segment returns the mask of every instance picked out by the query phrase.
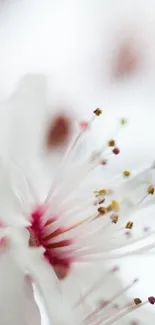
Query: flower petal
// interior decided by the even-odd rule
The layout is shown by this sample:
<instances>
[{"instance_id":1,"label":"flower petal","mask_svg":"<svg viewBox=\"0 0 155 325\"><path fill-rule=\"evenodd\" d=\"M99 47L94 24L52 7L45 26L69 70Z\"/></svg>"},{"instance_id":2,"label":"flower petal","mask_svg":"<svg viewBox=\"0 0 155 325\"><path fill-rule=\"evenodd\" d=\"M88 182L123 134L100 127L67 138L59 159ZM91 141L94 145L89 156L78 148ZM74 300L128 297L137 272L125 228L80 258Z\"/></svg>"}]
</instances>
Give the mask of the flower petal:
<instances>
[{"instance_id":1,"label":"flower petal","mask_svg":"<svg viewBox=\"0 0 155 325\"><path fill-rule=\"evenodd\" d=\"M41 325L41 320L39 310L35 301L32 287L31 282L28 281L23 273L19 268L16 262L13 257L12 253L12 249L8 247L4 247L3 251L1 251L0 258L0 276L1 280L0 283L0 323L4 325L10 325L14 324L19 325Z\"/></svg>"},{"instance_id":2,"label":"flower petal","mask_svg":"<svg viewBox=\"0 0 155 325\"><path fill-rule=\"evenodd\" d=\"M32 249L29 252L29 258L28 269L38 289L46 309L49 319L51 323L60 324L78 324L77 318L75 318L75 314L73 315L72 311L62 293L61 290L60 284L53 269L51 267L46 261L42 254L42 250L38 249Z\"/></svg>"},{"instance_id":3,"label":"flower petal","mask_svg":"<svg viewBox=\"0 0 155 325\"><path fill-rule=\"evenodd\" d=\"M25 176L20 167L16 163L12 162L12 163L4 160L4 163L1 163L0 186L0 193L1 199L0 210L1 220L6 226L9 225L9 226L18 225L28 226L29 220L29 214L32 208L36 203L37 199L37 195L36 191L33 186L32 182ZM8 203L9 200L9 205Z\"/></svg>"},{"instance_id":4,"label":"flower petal","mask_svg":"<svg viewBox=\"0 0 155 325\"><path fill-rule=\"evenodd\" d=\"M43 125L47 122L47 117L45 107L47 107L46 102L46 98L45 94L46 88L46 80L44 76L40 75L28 75L21 80L15 92L5 105L5 109L7 110L8 114L8 121L5 122L8 124L8 134L6 134L6 138L8 151L9 155L10 155L17 159L17 160L21 166L26 168L28 161L31 165L36 163L36 152L38 155L38 149L40 148L40 144L44 130Z\"/></svg>"},{"instance_id":5,"label":"flower petal","mask_svg":"<svg viewBox=\"0 0 155 325\"><path fill-rule=\"evenodd\" d=\"M36 286L37 289L45 306L47 314L51 323L60 324L78 324L77 317L75 320L75 313L73 317L73 315L68 303L67 304L66 298L64 301L61 289L60 284L56 275L50 264L45 260L43 253L43 248L28 248L29 235L28 231L24 229L15 227L9 227L5 232L6 237L8 238L10 246L12 251L12 255L18 266L20 270L22 270L23 274L26 272Z\"/></svg>"}]
</instances>

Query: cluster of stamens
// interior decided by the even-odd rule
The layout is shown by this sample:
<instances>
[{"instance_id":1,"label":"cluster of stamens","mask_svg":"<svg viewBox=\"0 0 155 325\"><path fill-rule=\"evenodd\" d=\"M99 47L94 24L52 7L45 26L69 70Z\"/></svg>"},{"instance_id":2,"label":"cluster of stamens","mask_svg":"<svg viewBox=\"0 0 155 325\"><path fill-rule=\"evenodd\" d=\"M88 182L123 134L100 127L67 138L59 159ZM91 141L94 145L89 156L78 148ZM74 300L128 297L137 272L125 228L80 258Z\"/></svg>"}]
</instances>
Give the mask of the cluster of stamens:
<instances>
[{"instance_id":1,"label":"cluster of stamens","mask_svg":"<svg viewBox=\"0 0 155 325\"><path fill-rule=\"evenodd\" d=\"M110 325L114 324L117 321L136 310L148 304L155 305L155 296L149 296L144 302L140 297L135 297L134 299L122 306L119 302L119 299L130 290L134 286L140 281L136 278L124 288L114 294L112 298L108 299L102 298L98 298L98 302L84 318L82 323L86 325L88 324L91 325L95 324ZM77 309L82 303L84 307L87 304L87 300L96 293L104 286L105 282L110 281L111 277L115 275L115 273L119 271L119 267L114 267L95 282L92 287L91 287L82 295L81 299L77 302L76 307ZM131 324L137 324L136 321L132 321Z\"/></svg>"},{"instance_id":2,"label":"cluster of stamens","mask_svg":"<svg viewBox=\"0 0 155 325\"><path fill-rule=\"evenodd\" d=\"M91 154L84 162L84 174L82 169L83 165L75 166L75 170L69 167L74 167L70 159L80 140L86 132L90 130L95 119L102 115L102 110L98 107L94 112L92 119L87 122L81 122L81 128L73 141L67 150L55 176L51 187L44 202L39 203L39 207L31 213L31 225L28 229L30 234L30 246L43 246L45 250L44 254L46 258L55 270L59 278L67 275L74 260L83 261L81 260L93 261L94 256L98 259L98 247L101 247L99 259L108 257L110 252L115 257L115 251L122 248L124 244L119 244L119 235L122 230L129 239L135 222L127 216L122 216L122 203L128 204L128 194L123 190L120 199L115 195L119 189L119 185L115 181L115 176L108 184L104 184L103 188L95 190L92 197L88 199L95 212L87 216L87 205L79 200L79 204L72 203L73 194L77 192L78 188L91 172L101 164L106 165L110 157L119 153L119 149L117 145L116 136L112 137L102 145L100 149L95 155ZM131 204L132 208L128 212L135 210L140 207L146 202L147 198L155 193L155 186L147 183L147 188L143 196L137 203ZM142 184L140 183L132 188L132 184L133 172L125 169L118 178L120 182L131 182L131 187L130 194L135 195L136 188ZM104 230L110 230L110 235L115 227L118 240L114 241L115 236L104 234ZM58 212L52 213L53 201L55 206L58 201ZM119 127L126 125L126 120L122 118L119 122ZM74 217L77 210L80 217L79 221L75 221ZM100 229L95 232L94 241L92 241L93 234L91 229ZM69 221L67 225L64 223L67 217ZM86 211L86 215L83 209L83 204ZM91 231L86 231L87 226ZM67 180L69 175L71 182ZM61 217L61 211L65 213ZM84 245L87 241L87 246Z\"/></svg>"},{"instance_id":3,"label":"cluster of stamens","mask_svg":"<svg viewBox=\"0 0 155 325\"><path fill-rule=\"evenodd\" d=\"M54 224L53 219L52 217L49 218L48 223L48 236L43 235L47 230L47 226L46 222L42 228L41 225L38 234L34 228L34 220L30 231L31 243L33 242L33 245L38 245L38 243L44 246L46 250L45 254L48 259L53 266L53 253L54 255L54 260L58 250L54 249L59 247L59 255L60 253L60 247L63 247L72 246L73 240L64 241L60 239L61 235L68 234L73 230L77 229L77 234L80 230L82 225L88 224L94 222L98 219L103 217L103 221L106 220L107 216L111 224L117 224L119 220L121 221L120 215L121 207L121 202L113 198L109 203L110 194L113 194L113 188L107 187L108 188L103 188L94 191L95 199L94 205L98 206L95 214L88 216L77 222L72 221L70 226L61 228L54 230L52 228ZM93 159L89 160L89 163L92 163L92 168L89 167L89 171L90 171L97 167L101 163L103 165L107 164L107 158L110 155L104 155L104 159L101 158L104 153L103 150L107 150L108 148L112 149L112 153L116 155L119 153L119 149L116 144L116 140L112 137L107 143L106 149L104 145L100 152L93 156ZM81 130L77 137L73 142L69 151L66 157L70 156L72 150L76 148L77 143L84 133L84 132L88 130L94 120L94 117L99 117L102 113L101 109L97 108L94 112L94 116L90 122L81 122ZM128 220L124 225L124 229L126 229L125 234L130 239L132 229L134 224L132 220ZM154 195L155 189L153 185L149 185L147 188L147 192L144 196L139 202L142 203L146 200L148 195ZM125 178L129 178L131 175L131 171L125 169L122 173L121 177ZM68 263L68 269L70 268L70 264L73 259L73 254L71 259L67 257ZM120 123L122 125L126 125L126 120L121 118ZM40 225L43 224L41 219L42 217L44 220L44 215L40 218ZM50 241L50 253L49 250L49 241L54 240L53 244ZM67 259L62 257L64 253L61 253L62 260ZM51 191L48 197L53 193ZM73 250L74 254L75 252L74 248ZM58 261L58 266L60 266L59 263ZM66 164L66 159L64 163ZM139 206L139 203L136 205ZM59 176L60 178L61 172ZM79 250L80 253L80 247Z\"/></svg>"}]
</instances>

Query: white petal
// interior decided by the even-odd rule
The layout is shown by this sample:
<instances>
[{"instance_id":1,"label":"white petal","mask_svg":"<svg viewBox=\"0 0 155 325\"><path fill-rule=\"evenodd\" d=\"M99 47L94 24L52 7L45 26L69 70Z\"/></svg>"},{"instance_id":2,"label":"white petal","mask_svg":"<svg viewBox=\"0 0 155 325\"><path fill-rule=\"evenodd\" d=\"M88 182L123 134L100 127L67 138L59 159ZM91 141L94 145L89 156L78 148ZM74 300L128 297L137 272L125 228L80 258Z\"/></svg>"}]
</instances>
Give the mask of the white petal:
<instances>
[{"instance_id":1,"label":"white petal","mask_svg":"<svg viewBox=\"0 0 155 325\"><path fill-rule=\"evenodd\" d=\"M36 161L31 160L36 157L37 150L40 148L40 141L42 137L43 127L44 123L47 121L46 98L45 92L46 90L46 78L42 75L28 75L22 79L18 86L16 91L4 106L8 113L8 134L6 135L8 148L8 153L12 155L18 162L22 166L24 165L26 169L26 167L28 162L34 165Z\"/></svg>"},{"instance_id":2,"label":"white petal","mask_svg":"<svg viewBox=\"0 0 155 325\"><path fill-rule=\"evenodd\" d=\"M29 215L32 208L36 202L34 193L33 194L26 178L22 173L20 169L14 165L7 161L3 164L1 164L0 185L0 192L1 200L0 209L1 221L6 225L17 225L17 226L21 225L26 226L29 221Z\"/></svg>"},{"instance_id":3,"label":"white petal","mask_svg":"<svg viewBox=\"0 0 155 325\"><path fill-rule=\"evenodd\" d=\"M31 283L27 280L22 271L20 270L13 257L11 249L10 250L7 246L2 253L1 251L0 260L0 280L1 278L0 285L0 324L7 325L13 325L11 324L20 325L40 325L41 323L39 310L34 299L33 291Z\"/></svg>"},{"instance_id":4,"label":"white petal","mask_svg":"<svg viewBox=\"0 0 155 325\"><path fill-rule=\"evenodd\" d=\"M60 284L57 278L55 273L50 265L46 261L43 256L43 249L22 249L22 258L19 262L22 267L27 268L28 272L32 278L40 294L44 304L49 319L51 323L56 324L79 324L79 323L68 304L65 297L63 297L61 290ZM18 251L20 256L19 249Z\"/></svg>"},{"instance_id":5,"label":"white petal","mask_svg":"<svg viewBox=\"0 0 155 325\"><path fill-rule=\"evenodd\" d=\"M24 274L25 270L30 276L33 280L40 294L46 309L50 322L56 324L78 324L77 319L75 320L73 316L72 311L67 303L66 298L64 300L61 290L60 284L56 275L51 266L45 259L43 255L44 249L42 248L29 248L28 246L29 234L27 230L18 228L13 228L9 227L7 231L7 236L9 240L10 244L12 248L12 253L17 264Z\"/></svg>"}]
</instances>

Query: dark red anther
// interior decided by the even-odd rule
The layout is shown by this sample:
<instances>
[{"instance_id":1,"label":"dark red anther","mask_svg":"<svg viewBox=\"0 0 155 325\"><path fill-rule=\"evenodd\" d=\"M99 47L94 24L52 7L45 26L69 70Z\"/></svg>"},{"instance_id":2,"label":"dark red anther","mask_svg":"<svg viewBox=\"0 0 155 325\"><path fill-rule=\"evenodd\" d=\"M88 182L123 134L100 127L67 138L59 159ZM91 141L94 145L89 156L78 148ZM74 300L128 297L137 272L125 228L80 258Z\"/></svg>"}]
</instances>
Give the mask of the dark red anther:
<instances>
[{"instance_id":1,"label":"dark red anther","mask_svg":"<svg viewBox=\"0 0 155 325\"><path fill-rule=\"evenodd\" d=\"M118 155L120 152L119 148L115 147L112 151L115 155Z\"/></svg>"},{"instance_id":2,"label":"dark red anther","mask_svg":"<svg viewBox=\"0 0 155 325\"><path fill-rule=\"evenodd\" d=\"M155 297L154 296L150 296L149 298L148 296L148 300L150 304L154 305L155 303Z\"/></svg>"},{"instance_id":3,"label":"dark red anther","mask_svg":"<svg viewBox=\"0 0 155 325\"><path fill-rule=\"evenodd\" d=\"M47 147L50 149L54 147L58 147L63 145L68 141L71 131L71 122L70 118L65 115L57 115L54 120L49 124L47 132Z\"/></svg>"},{"instance_id":4,"label":"dark red anther","mask_svg":"<svg viewBox=\"0 0 155 325\"><path fill-rule=\"evenodd\" d=\"M104 158L101 162L102 167L103 166L107 165L107 160L104 160Z\"/></svg>"}]
</instances>

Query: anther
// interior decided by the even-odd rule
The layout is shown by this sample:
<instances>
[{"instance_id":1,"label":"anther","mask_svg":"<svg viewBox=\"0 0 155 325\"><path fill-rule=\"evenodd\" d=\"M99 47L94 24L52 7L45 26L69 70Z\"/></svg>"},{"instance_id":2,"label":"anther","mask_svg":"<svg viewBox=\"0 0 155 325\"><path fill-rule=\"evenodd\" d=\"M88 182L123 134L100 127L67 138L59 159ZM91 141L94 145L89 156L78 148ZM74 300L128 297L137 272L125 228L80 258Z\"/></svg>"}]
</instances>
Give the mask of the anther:
<instances>
[{"instance_id":1,"label":"anther","mask_svg":"<svg viewBox=\"0 0 155 325\"><path fill-rule=\"evenodd\" d=\"M101 160L100 164L103 166L107 165L107 160L103 160L105 159Z\"/></svg>"},{"instance_id":2,"label":"anther","mask_svg":"<svg viewBox=\"0 0 155 325\"><path fill-rule=\"evenodd\" d=\"M112 151L115 155L118 155L120 152L119 148L115 147Z\"/></svg>"},{"instance_id":3,"label":"anther","mask_svg":"<svg viewBox=\"0 0 155 325\"><path fill-rule=\"evenodd\" d=\"M111 212L113 209L112 203L111 205L107 206L106 208L107 212Z\"/></svg>"},{"instance_id":4,"label":"anther","mask_svg":"<svg viewBox=\"0 0 155 325\"><path fill-rule=\"evenodd\" d=\"M114 199L111 203L112 209L114 212L118 212L119 210L119 203L115 200Z\"/></svg>"},{"instance_id":5,"label":"anther","mask_svg":"<svg viewBox=\"0 0 155 325\"><path fill-rule=\"evenodd\" d=\"M111 147L115 147L115 141L113 140L109 140L108 142L108 146Z\"/></svg>"},{"instance_id":6,"label":"anther","mask_svg":"<svg viewBox=\"0 0 155 325\"><path fill-rule=\"evenodd\" d=\"M102 110L100 108L96 108L98 109L95 109L93 113L97 116L100 116L102 114Z\"/></svg>"},{"instance_id":7,"label":"anther","mask_svg":"<svg viewBox=\"0 0 155 325\"><path fill-rule=\"evenodd\" d=\"M147 191L148 193L149 194L153 195L155 190L155 188L153 186L149 186Z\"/></svg>"},{"instance_id":8,"label":"anther","mask_svg":"<svg viewBox=\"0 0 155 325\"><path fill-rule=\"evenodd\" d=\"M125 177L129 177L131 175L130 171L125 170L124 172L123 170L123 176Z\"/></svg>"},{"instance_id":9,"label":"anther","mask_svg":"<svg viewBox=\"0 0 155 325\"><path fill-rule=\"evenodd\" d=\"M112 223L116 223L115 224L118 222L119 216L114 214L114 215L111 216Z\"/></svg>"},{"instance_id":10,"label":"anther","mask_svg":"<svg viewBox=\"0 0 155 325\"><path fill-rule=\"evenodd\" d=\"M149 298L148 296L148 300L150 304L154 305L155 303L155 297L154 296L150 296Z\"/></svg>"},{"instance_id":11,"label":"anther","mask_svg":"<svg viewBox=\"0 0 155 325\"><path fill-rule=\"evenodd\" d=\"M135 298L134 301L135 305L138 305L142 303L142 300L139 298Z\"/></svg>"},{"instance_id":12,"label":"anther","mask_svg":"<svg viewBox=\"0 0 155 325\"><path fill-rule=\"evenodd\" d=\"M131 221L127 222L127 223L125 227L127 229L132 229L133 227L133 222L129 222Z\"/></svg>"},{"instance_id":13,"label":"anther","mask_svg":"<svg viewBox=\"0 0 155 325\"><path fill-rule=\"evenodd\" d=\"M100 207L99 206L98 211L100 215L105 215L107 211L106 212L106 208L102 207Z\"/></svg>"},{"instance_id":14,"label":"anther","mask_svg":"<svg viewBox=\"0 0 155 325\"><path fill-rule=\"evenodd\" d=\"M94 194L97 196L105 196L107 194L107 190L106 189L102 189L100 190L94 191Z\"/></svg>"}]
</instances>

